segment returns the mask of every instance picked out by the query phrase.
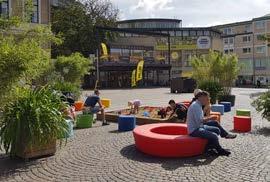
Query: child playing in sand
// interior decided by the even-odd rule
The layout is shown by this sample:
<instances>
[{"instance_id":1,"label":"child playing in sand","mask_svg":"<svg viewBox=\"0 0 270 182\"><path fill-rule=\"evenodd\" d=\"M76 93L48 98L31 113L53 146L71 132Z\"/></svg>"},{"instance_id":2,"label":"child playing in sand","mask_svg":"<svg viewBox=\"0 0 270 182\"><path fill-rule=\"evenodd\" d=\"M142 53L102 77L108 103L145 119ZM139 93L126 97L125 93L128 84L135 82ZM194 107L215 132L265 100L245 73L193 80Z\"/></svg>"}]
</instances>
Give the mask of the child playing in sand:
<instances>
[{"instance_id":1,"label":"child playing in sand","mask_svg":"<svg viewBox=\"0 0 270 182\"><path fill-rule=\"evenodd\" d=\"M130 110L130 114L137 114L139 112L139 108L141 105L141 101L137 99L135 100L128 101L128 107L130 107L131 111Z\"/></svg>"}]
</instances>

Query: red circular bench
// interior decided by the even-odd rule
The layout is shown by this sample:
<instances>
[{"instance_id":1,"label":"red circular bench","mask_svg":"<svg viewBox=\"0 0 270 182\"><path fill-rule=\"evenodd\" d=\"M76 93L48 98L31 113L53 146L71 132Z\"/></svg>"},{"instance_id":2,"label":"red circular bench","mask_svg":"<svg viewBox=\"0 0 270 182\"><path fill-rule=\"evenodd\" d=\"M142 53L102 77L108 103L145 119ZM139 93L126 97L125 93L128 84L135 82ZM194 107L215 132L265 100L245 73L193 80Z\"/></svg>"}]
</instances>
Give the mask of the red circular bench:
<instances>
[{"instance_id":1,"label":"red circular bench","mask_svg":"<svg viewBox=\"0 0 270 182\"><path fill-rule=\"evenodd\" d=\"M133 132L136 147L141 151L147 154L162 157L187 157L199 155L203 153L208 140L188 136L187 128L187 124L178 124L162 123L157 124L152 124L139 126L134 129Z\"/></svg>"}]
</instances>

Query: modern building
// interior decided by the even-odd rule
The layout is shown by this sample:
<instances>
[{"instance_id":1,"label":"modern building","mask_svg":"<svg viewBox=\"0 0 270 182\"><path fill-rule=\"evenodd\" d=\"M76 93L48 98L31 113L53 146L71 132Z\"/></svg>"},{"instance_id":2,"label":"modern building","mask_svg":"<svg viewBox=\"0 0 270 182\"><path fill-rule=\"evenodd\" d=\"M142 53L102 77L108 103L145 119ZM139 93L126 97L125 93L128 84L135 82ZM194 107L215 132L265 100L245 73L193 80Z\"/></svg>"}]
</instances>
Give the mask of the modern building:
<instances>
[{"instance_id":1,"label":"modern building","mask_svg":"<svg viewBox=\"0 0 270 182\"><path fill-rule=\"evenodd\" d=\"M49 24L50 20L50 0L33 0L33 15L32 13L31 23L45 24ZM17 16L22 16L24 11L25 1L27 0L1 0L0 3L0 15L4 17Z\"/></svg>"},{"instance_id":2,"label":"modern building","mask_svg":"<svg viewBox=\"0 0 270 182\"><path fill-rule=\"evenodd\" d=\"M223 52L227 54L228 53L234 53L238 56L241 68L239 79L242 84L249 84L256 83L259 79L263 85L270 79L270 49L269 44L266 40L262 40L262 36L270 35L270 14L264 16L247 21L240 22L222 25L217 26L213 27L216 28L223 32Z\"/></svg>"},{"instance_id":3,"label":"modern building","mask_svg":"<svg viewBox=\"0 0 270 182\"><path fill-rule=\"evenodd\" d=\"M168 41L168 36L144 35L121 31L118 35L117 39L108 43L111 55L108 61L102 61L99 66L100 74L100 82L102 87L130 87L132 70L136 69L136 65L142 58L145 62L143 80L140 84L140 86L164 86L169 85L170 78L177 77L190 77L192 68L191 69L190 57L195 55L199 56L208 53L210 49L218 51L223 51L221 35L222 35L220 31L214 28L186 28L182 27L182 21L177 19L137 19L133 20L118 21L118 26L119 30L146 32L169 34L170 38ZM169 52L169 42L170 40L170 55Z\"/></svg>"}]
</instances>

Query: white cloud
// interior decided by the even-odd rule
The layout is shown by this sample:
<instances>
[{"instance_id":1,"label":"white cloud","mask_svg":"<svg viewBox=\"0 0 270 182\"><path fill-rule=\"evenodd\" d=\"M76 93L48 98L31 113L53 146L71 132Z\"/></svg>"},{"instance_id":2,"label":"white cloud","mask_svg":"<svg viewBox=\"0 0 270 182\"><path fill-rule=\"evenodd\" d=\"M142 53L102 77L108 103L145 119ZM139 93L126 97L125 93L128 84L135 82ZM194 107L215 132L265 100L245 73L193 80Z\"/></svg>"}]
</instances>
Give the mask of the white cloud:
<instances>
[{"instance_id":1,"label":"white cloud","mask_svg":"<svg viewBox=\"0 0 270 182\"><path fill-rule=\"evenodd\" d=\"M141 12L145 13L149 15L149 13L151 17L155 17L158 16L158 11L162 11L171 10L174 8L169 4L173 2L172 0L139 0L135 5L130 7L130 8L131 13L137 13L138 11Z\"/></svg>"},{"instance_id":2,"label":"white cloud","mask_svg":"<svg viewBox=\"0 0 270 182\"><path fill-rule=\"evenodd\" d=\"M151 17L166 18L177 18L183 20L183 26L209 26L226 23L249 20L255 17L263 16L264 15L270 13L270 0L110 0L121 10L122 14L120 18L124 19L147 18Z\"/></svg>"}]
</instances>

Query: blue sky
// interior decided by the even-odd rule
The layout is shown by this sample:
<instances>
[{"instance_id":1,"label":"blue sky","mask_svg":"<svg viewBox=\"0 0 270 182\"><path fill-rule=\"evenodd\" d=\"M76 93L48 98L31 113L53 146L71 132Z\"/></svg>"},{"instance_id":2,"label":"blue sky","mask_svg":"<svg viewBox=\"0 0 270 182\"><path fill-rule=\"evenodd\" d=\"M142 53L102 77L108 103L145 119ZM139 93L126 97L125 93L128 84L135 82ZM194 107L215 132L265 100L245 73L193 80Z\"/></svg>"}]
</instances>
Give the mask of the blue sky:
<instances>
[{"instance_id":1,"label":"blue sky","mask_svg":"<svg viewBox=\"0 0 270 182\"><path fill-rule=\"evenodd\" d=\"M270 0L111 0L114 5L120 10L120 19L122 20L126 19L145 18L175 18L183 20L183 26L209 26L226 23L249 20L255 17L259 17L270 13Z\"/></svg>"}]
</instances>

